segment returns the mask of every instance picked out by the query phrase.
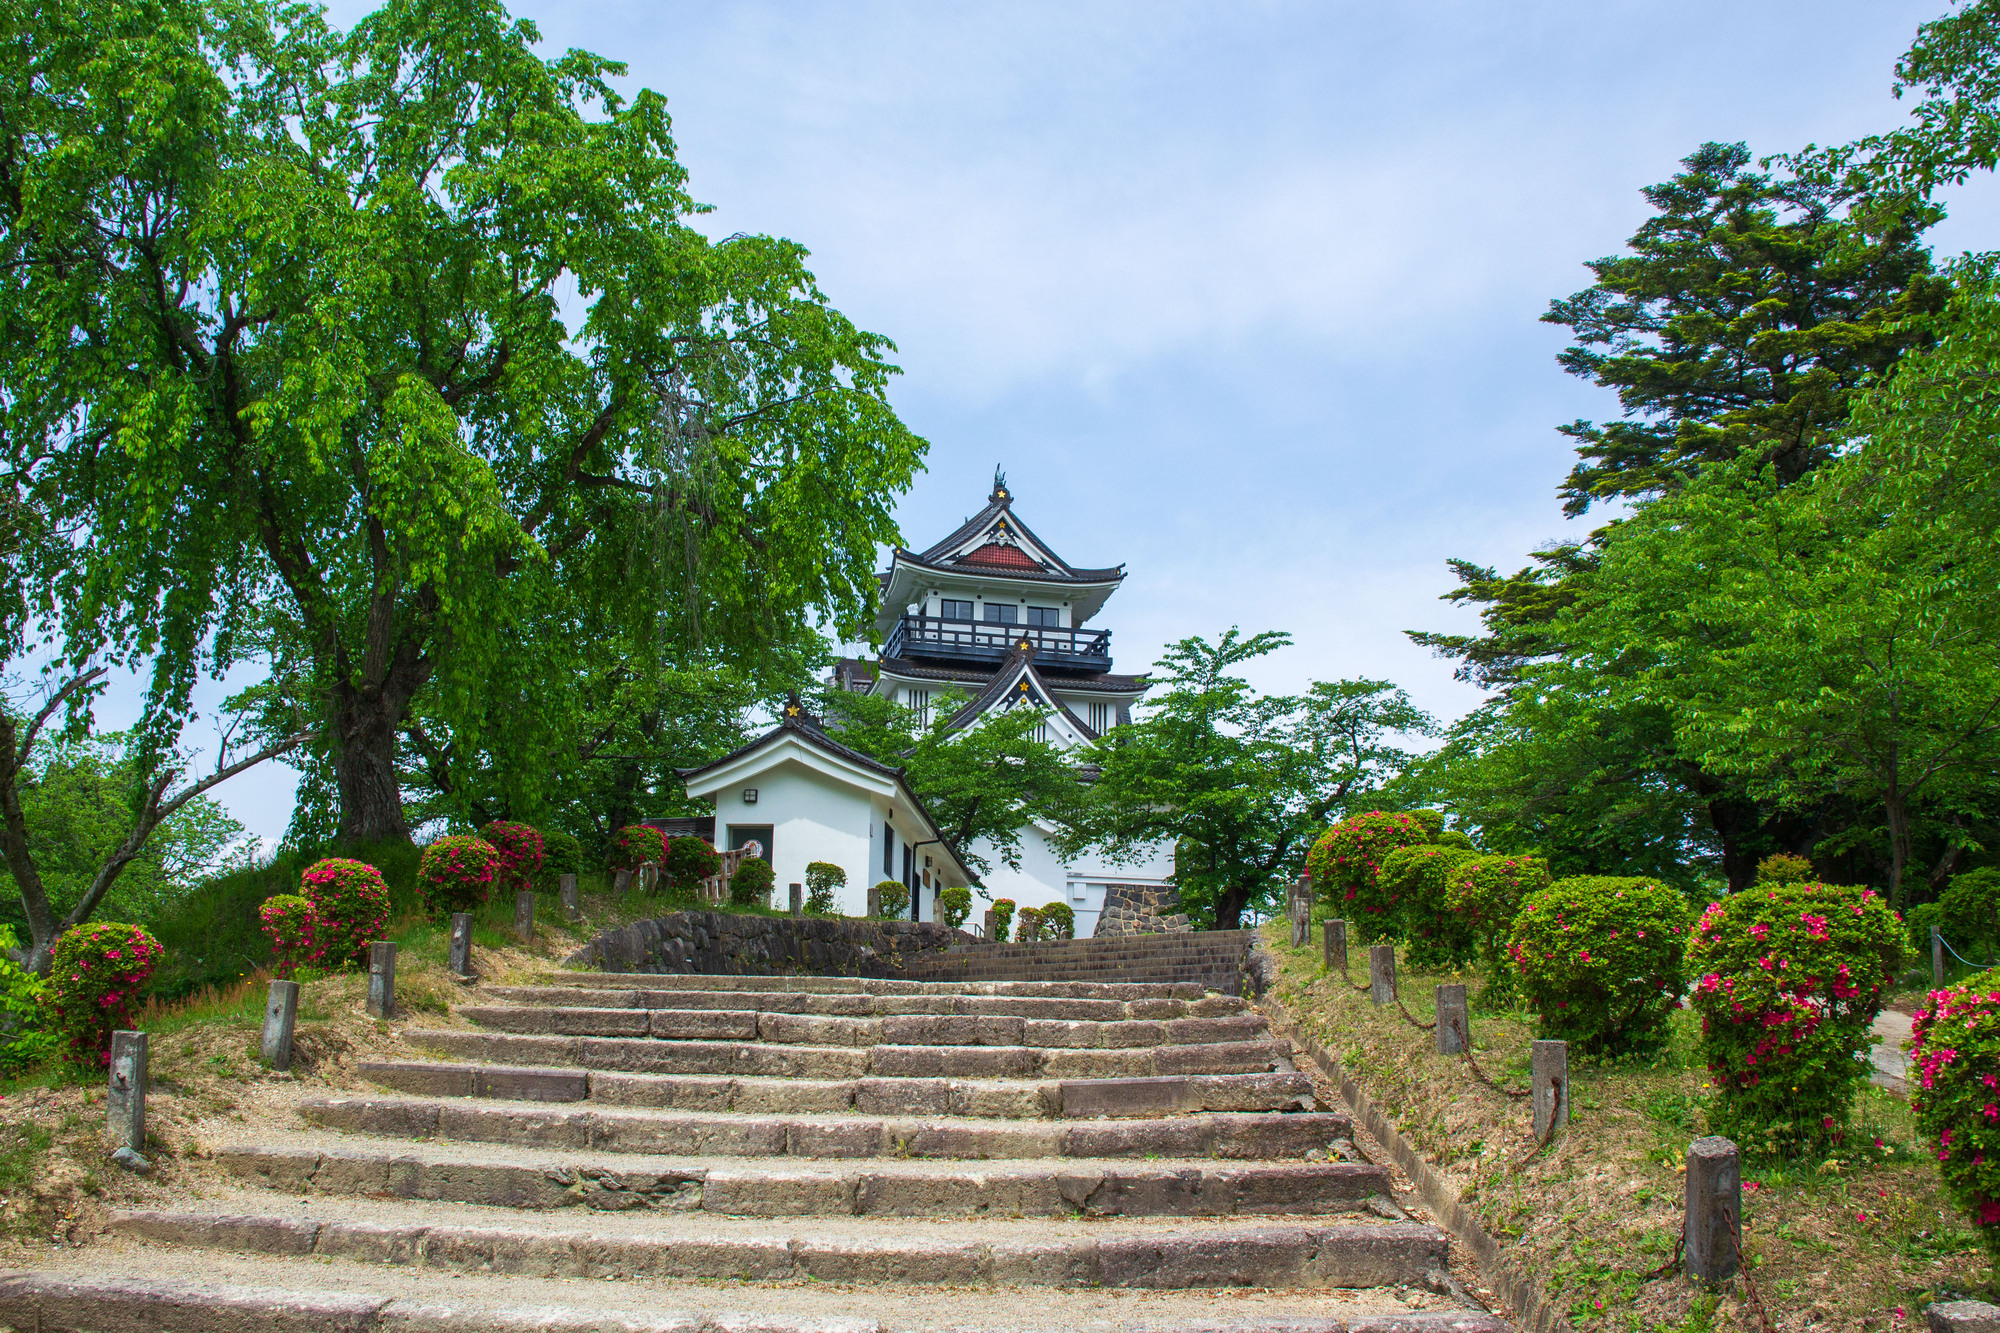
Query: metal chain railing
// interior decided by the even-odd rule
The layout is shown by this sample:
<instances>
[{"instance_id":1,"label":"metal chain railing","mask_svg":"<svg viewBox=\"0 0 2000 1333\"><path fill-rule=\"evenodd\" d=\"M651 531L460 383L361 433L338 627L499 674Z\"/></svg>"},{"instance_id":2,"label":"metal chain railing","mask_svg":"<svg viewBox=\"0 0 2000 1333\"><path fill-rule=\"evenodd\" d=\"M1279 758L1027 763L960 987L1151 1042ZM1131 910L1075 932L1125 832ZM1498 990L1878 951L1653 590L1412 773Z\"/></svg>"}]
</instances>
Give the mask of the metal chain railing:
<instances>
[{"instance_id":1,"label":"metal chain railing","mask_svg":"<svg viewBox=\"0 0 2000 1333\"><path fill-rule=\"evenodd\" d=\"M1417 1020L1403 1004L1399 994L1392 993L1392 997L1405 1020L1418 1029L1429 1031L1434 1030L1438 1027L1438 1022L1434 1020L1428 1023Z\"/></svg>"},{"instance_id":2,"label":"metal chain railing","mask_svg":"<svg viewBox=\"0 0 2000 1333\"><path fill-rule=\"evenodd\" d=\"M1555 1078L1550 1082L1551 1096L1549 1122L1543 1134L1533 1148L1517 1160L1517 1165L1524 1165L1545 1150L1553 1140L1560 1124L1559 1112L1563 1105L1563 1079Z\"/></svg>"},{"instance_id":3,"label":"metal chain railing","mask_svg":"<svg viewBox=\"0 0 2000 1333\"><path fill-rule=\"evenodd\" d=\"M1663 1264L1640 1279L1641 1283L1648 1283L1668 1275L1681 1264L1684 1255L1686 1240L1686 1224L1684 1218L1682 1230L1676 1238L1672 1256Z\"/></svg>"},{"instance_id":4,"label":"metal chain railing","mask_svg":"<svg viewBox=\"0 0 2000 1333\"><path fill-rule=\"evenodd\" d=\"M1534 1089L1516 1090L1507 1088L1494 1081L1480 1068L1473 1054L1469 1035L1454 1014L1451 1019L1451 1030L1459 1041L1461 1052L1468 1067L1476 1079L1489 1088L1510 1098L1519 1099L1531 1097Z\"/></svg>"},{"instance_id":5,"label":"metal chain railing","mask_svg":"<svg viewBox=\"0 0 2000 1333\"><path fill-rule=\"evenodd\" d=\"M1725 1208L1720 1211L1726 1226L1737 1263L1737 1269L1743 1280L1744 1291L1750 1305L1765 1333L1777 1333L1775 1328L1765 1310L1753 1279L1749 1263L1741 1248L1739 1238L1739 1226L1736 1216Z\"/></svg>"}]
</instances>

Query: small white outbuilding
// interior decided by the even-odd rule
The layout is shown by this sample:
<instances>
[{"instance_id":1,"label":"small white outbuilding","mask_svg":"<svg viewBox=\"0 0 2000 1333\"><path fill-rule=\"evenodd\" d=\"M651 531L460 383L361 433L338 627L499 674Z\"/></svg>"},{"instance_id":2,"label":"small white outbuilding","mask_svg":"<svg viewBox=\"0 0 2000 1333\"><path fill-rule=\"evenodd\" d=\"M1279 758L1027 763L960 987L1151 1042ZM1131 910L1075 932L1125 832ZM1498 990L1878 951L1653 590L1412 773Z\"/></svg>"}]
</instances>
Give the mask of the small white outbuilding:
<instances>
[{"instance_id":1,"label":"small white outbuilding","mask_svg":"<svg viewBox=\"0 0 2000 1333\"><path fill-rule=\"evenodd\" d=\"M730 755L680 773L690 797L714 805L716 847L737 848L753 840L761 844L774 871L773 903L788 902L788 885L806 883L806 866L817 861L839 866L847 876L836 910L852 917L865 914L869 886L892 879L911 888L913 917L924 922L936 919L936 897L943 888L973 885L974 878L905 780L904 772L837 743L793 696L785 705L779 725Z\"/></svg>"}]
</instances>

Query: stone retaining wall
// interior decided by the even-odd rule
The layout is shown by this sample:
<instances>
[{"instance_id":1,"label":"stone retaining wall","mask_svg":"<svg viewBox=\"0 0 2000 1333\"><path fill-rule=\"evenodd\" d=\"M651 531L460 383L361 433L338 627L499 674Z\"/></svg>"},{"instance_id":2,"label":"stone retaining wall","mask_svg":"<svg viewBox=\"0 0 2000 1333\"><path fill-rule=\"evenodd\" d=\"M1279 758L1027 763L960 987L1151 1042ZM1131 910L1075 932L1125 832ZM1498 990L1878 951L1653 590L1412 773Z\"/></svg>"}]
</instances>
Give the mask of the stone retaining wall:
<instances>
[{"instance_id":1,"label":"stone retaining wall","mask_svg":"<svg viewBox=\"0 0 2000 1333\"><path fill-rule=\"evenodd\" d=\"M976 942L972 935L935 923L824 918L771 917L702 911L679 911L604 932L564 962L605 972L720 975L817 975L892 978L904 975L917 961Z\"/></svg>"}]
</instances>

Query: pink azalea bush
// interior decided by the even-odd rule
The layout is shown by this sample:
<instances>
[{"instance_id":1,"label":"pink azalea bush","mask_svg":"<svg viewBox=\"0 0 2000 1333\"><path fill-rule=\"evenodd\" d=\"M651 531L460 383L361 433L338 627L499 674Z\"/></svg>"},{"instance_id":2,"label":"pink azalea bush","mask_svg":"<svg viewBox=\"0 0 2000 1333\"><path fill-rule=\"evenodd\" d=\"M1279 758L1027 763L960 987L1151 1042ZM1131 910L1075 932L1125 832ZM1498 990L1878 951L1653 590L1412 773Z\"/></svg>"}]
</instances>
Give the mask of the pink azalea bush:
<instances>
[{"instance_id":1,"label":"pink azalea bush","mask_svg":"<svg viewBox=\"0 0 2000 1333\"><path fill-rule=\"evenodd\" d=\"M499 855L498 887L509 893L533 888L535 878L544 861L545 847L543 835L528 824L508 821L492 821L480 830L480 835L495 848Z\"/></svg>"},{"instance_id":2,"label":"pink azalea bush","mask_svg":"<svg viewBox=\"0 0 2000 1333\"><path fill-rule=\"evenodd\" d=\"M620 828L614 835L611 844L610 865L612 869L635 869L644 864L660 864L665 857L665 836L660 830L642 825L631 825Z\"/></svg>"},{"instance_id":3,"label":"pink azalea bush","mask_svg":"<svg viewBox=\"0 0 2000 1333\"><path fill-rule=\"evenodd\" d=\"M312 914L312 904L300 895L282 894L266 899L259 909L262 930L272 942L275 974L281 978L289 978L310 956L309 931Z\"/></svg>"},{"instance_id":4,"label":"pink azalea bush","mask_svg":"<svg viewBox=\"0 0 2000 1333\"><path fill-rule=\"evenodd\" d=\"M335 971L365 960L369 942L380 939L388 917L390 898L386 881L372 865L346 858L325 858L308 867L301 875L301 894L311 907L305 926L305 956L314 966Z\"/></svg>"},{"instance_id":5,"label":"pink azalea bush","mask_svg":"<svg viewBox=\"0 0 2000 1333\"><path fill-rule=\"evenodd\" d=\"M155 938L139 926L114 922L97 922L72 927L57 940L44 999L69 1062L86 1071L108 1068L112 1032L132 1029L139 1009L141 989L165 951Z\"/></svg>"},{"instance_id":6,"label":"pink azalea bush","mask_svg":"<svg viewBox=\"0 0 2000 1333\"><path fill-rule=\"evenodd\" d=\"M500 856L492 844L473 834L443 836L424 848L418 865L418 879L427 913L433 921L444 921L457 912L474 911L486 904L499 874Z\"/></svg>"},{"instance_id":7,"label":"pink azalea bush","mask_svg":"<svg viewBox=\"0 0 2000 1333\"><path fill-rule=\"evenodd\" d=\"M1010 928L1015 912L1016 904L1014 900L1003 898L994 900L992 909L995 915L993 942L1008 942Z\"/></svg>"},{"instance_id":8,"label":"pink azalea bush","mask_svg":"<svg viewBox=\"0 0 2000 1333\"><path fill-rule=\"evenodd\" d=\"M1506 946L1522 995L1538 1016L1541 1037L1568 1041L1588 1054L1618 1054L1656 1049L1665 1043L1670 1012L1679 1007L1690 909L1678 890L1654 879L1580 876L1557 880L1525 900Z\"/></svg>"},{"instance_id":9,"label":"pink azalea bush","mask_svg":"<svg viewBox=\"0 0 2000 1333\"><path fill-rule=\"evenodd\" d=\"M1384 859L1378 880L1400 910L1407 947L1404 964L1421 973L1461 968L1474 956L1476 941L1468 919L1452 909L1449 899L1449 878L1461 866L1480 858L1473 848L1439 843L1423 843L1396 849Z\"/></svg>"},{"instance_id":10,"label":"pink azalea bush","mask_svg":"<svg viewBox=\"0 0 2000 1333\"><path fill-rule=\"evenodd\" d=\"M1492 854L1461 861L1449 868L1445 887L1448 909L1459 917L1475 940L1475 950L1487 973L1487 985L1494 999L1511 992L1516 977L1506 947L1514 922L1527 898L1549 886L1551 879L1547 862L1540 857L1524 854Z\"/></svg>"},{"instance_id":11,"label":"pink azalea bush","mask_svg":"<svg viewBox=\"0 0 2000 1333\"><path fill-rule=\"evenodd\" d=\"M1322 834L1307 856L1307 868L1317 895L1346 917L1358 942L1364 943L1399 937L1402 923L1399 898L1393 886L1383 882L1382 872L1387 858L1398 849L1434 842L1443 818L1435 811L1397 812L1370 811L1345 818Z\"/></svg>"},{"instance_id":12,"label":"pink azalea bush","mask_svg":"<svg viewBox=\"0 0 2000 1333\"><path fill-rule=\"evenodd\" d=\"M2000 988L1989 978L1973 978L1952 989L1933 991L1913 1018L1912 1075L1919 1087L1910 1104L1918 1133L1936 1159L1948 1194L1978 1224L1990 1254L2000 1260Z\"/></svg>"},{"instance_id":13,"label":"pink azalea bush","mask_svg":"<svg viewBox=\"0 0 2000 1333\"><path fill-rule=\"evenodd\" d=\"M1812 1159L1823 1155L1843 1132L1852 1102L1870 1067L1855 1055L1869 1045L1869 1028L1902 963L1904 951L1898 921L1881 896L1868 888L1790 881L1759 883L1707 906L1690 939L1687 957L1696 976L1692 1003L1702 1019L1703 1044L1716 1094L1708 1115L1712 1132L1734 1138L1745 1148L1777 1156Z\"/></svg>"}]
</instances>

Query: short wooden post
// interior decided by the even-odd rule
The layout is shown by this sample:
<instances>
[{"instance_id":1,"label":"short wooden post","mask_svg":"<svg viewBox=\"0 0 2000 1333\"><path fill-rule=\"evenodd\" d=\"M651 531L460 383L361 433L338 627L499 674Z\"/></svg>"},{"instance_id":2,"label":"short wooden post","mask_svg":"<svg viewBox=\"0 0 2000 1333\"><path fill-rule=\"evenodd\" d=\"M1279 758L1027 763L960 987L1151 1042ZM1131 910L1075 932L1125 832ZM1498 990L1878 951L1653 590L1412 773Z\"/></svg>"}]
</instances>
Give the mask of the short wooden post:
<instances>
[{"instance_id":1,"label":"short wooden post","mask_svg":"<svg viewBox=\"0 0 2000 1333\"><path fill-rule=\"evenodd\" d=\"M1564 1126L1570 1121L1571 1101L1567 1065L1567 1041L1538 1039L1531 1042L1531 1078L1534 1134L1538 1143L1549 1134L1551 1123Z\"/></svg>"},{"instance_id":2,"label":"short wooden post","mask_svg":"<svg viewBox=\"0 0 2000 1333\"><path fill-rule=\"evenodd\" d=\"M869 919L878 919L881 915L881 908L879 887L872 883L867 890L866 899L866 914Z\"/></svg>"},{"instance_id":3,"label":"short wooden post","mask_svg":"<svg viewBox=\"0 0 2000 1333\"><path fill-rule=\"evenodd\" d=\"M517 890L515 901L514 922L514 933L525 942L534 939L535 893L530 889Z\"/></svg>"},{"instance_id":4,"label":"short wooden post","mask_svg":"<svg viewBox=\"0 0 2000 1333\"><path fill-rule=\"evenodd\" d=\"M1290 896L1292 935L1292 946L1296 948L1310 947L1311 901L1310 880L1302 877L1292 885Z\"/></svg>"},{"instance_id":5,"label":"short wooden post","mask_svg":"<svg viewBox=\"0 0 2000 1333\"><path fill-rule=\"evenodd\" d=\"M571 873L559 875L559 900L566 919L573 922L581 918L580 899L577 876Z\"/></svg>"},{"instance_id":6,"label":"short wooden post","mask_svg":"<svg viewBox=\"0 0 2000 1333\"><path fill-rule=\"evenodd\" d=\"M472 914L460 912L452 914L448 956L448 966L453 973L461 977L472 976L471 954L473 923Z\"/></svg>"},{"instance_id":7,"label":"short wooden post","mask_svg":"<svg viewBox=\"0 0 2000 1333\"><path fill-rule=\"evenodd\" d=\"M614 871L613 886L613 892L621 895L629 892L633 885L634 873L631 868L619 868Z\"/></svg>"},{"instance_id":8,"label":"short wooden post","mask_svg":"<svg viewBox=\"0 0 2000 1333\"><path fill-rule=\"evenodd\" d=\"M1328 971L1338 970L1344 974L1348 969L1346 920L1342 919L1333 919L1322 923L1323 964Z\"/></svg>"},{"instance_id":9,"label":"short wooden post","mask_svg":"<svg viewBox=\"0 0 2000 1333\"><path fill-rule=\"evenodd\" d=\"M1438 1053L1450 1055L1462 1053L1469 1038L1469 1013L1467 987L1462 984L1441 984L1436 987L1435 1004L1437 1021L1436 1038Z\"/></svg>"},{"instance_id":10,"label":"short wooden post","mask_svg":"<svg viewBox=\"0 0 2000 1333\"><path fill-rule=\"evenodd\" d=\"M145 1106L148 1075L148 1036L144 1031L117 1030L112 1034L107 1103L107 1132L114 1148L127 1148L142 1153L145 1145Z\"/></svg>"},{"instance_id":11,"label":"short wooden post","mask_svg":"<svg viewBox=\"0 0 2000 1333\"><path fill-rule=\"evenodd\" d=\"M989 942L994 941L997 925L997 914L995 910L990 908L984 911L982 938Z\"/></svg>"},{"instance_id":12,"label":"short wooden post","mask_svg":"<svg viewBox=\"0 0 2000 1333\"><path fill-rule=\"evenodd\" d=\"M278 1071L288 1070L291 1064L293 1041L300 988L297 982L286 980L273 980L269 984L261 1048L262 1060L271 1068Z\"/></svg>"},{"instance_id":13,"label":"short wooden post","mask_svg":"<svg viewBox=\"0 0 2000 1333\"><path fill-rule=\"evenodd\" d=\"M1942 988L1945 983L1944 944L1939 927L1934 926L1930 929L1933 984L1934 988Z\"/></svg>"},{"instance_id":14,"label":"short wooden post","mask_svg":"<svg viewBox=\"0 0 2000 1333\"><path fill-rule=\"evenodd\" d=\"M366 1006L368 1014L379 1019L387 1019L393 1015L395 1006L394 998L396 947L395 942L378 941L370 943L370 957L369 978Z\"/></svg>"},{"instance_id":15,"label":"short wooden post","mask_svg":"<svg viewBox=\"0 0 2000 1333\"><path fill-rule=\"evenodd\" d=\"M1396 998L1396 963L1393 944L1378 944L1370 947L1370 999L1376 1005L1392 1004Z\"/></svg>"},{"instance_id":16,"label":"short wooden post","mask_svg":"<svg viewBox=\"0 0 2000 1333\"><path fill-rule=\"evenodd\" d=\"M1684 1258L1687 1274L1710 1283L1726 1279L1736 1274L1741 1222L1741 1185L1738 1147L1725 1137L1709 1136L1693 1140L1686 1153L1685 1245Z\"/></svg>"},{"instance_id":17,"label":"short wooden post","mask_svg":"<svg viewBox=\"0 0 2000 1333\"><path fill-rule=\"evenodd\" d=\"M804 886L799 883L790 883L789 888L789 899L790 915L795 918L802 917L804 904Z\"/></svg>"}]
</instances>

